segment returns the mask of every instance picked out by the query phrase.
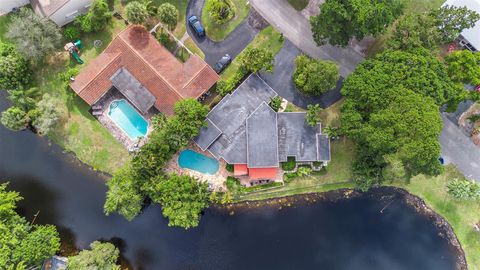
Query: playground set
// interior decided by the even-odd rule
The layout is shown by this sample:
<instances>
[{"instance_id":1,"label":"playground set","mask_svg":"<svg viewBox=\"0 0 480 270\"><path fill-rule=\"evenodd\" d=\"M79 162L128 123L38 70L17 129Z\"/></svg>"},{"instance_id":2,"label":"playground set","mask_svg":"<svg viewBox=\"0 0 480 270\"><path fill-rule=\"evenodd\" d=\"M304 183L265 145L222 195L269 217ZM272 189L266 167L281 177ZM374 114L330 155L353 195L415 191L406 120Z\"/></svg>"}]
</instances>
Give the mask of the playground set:
<instances>
[{"instance_id":1,"label":"playground set","mask_svg":"<svg viewBox=\"0 0 480 270\"><path fill-rule=\"evenodd\" d=\"M80 40L78 40L74 42L70 42L66 44L65 45L64 47L65 51L69 52L69 53L79 64L83 64L85 62L80 58L79 53L80 49L84 47L83 46Z\"/></svg>"}]
</instances>

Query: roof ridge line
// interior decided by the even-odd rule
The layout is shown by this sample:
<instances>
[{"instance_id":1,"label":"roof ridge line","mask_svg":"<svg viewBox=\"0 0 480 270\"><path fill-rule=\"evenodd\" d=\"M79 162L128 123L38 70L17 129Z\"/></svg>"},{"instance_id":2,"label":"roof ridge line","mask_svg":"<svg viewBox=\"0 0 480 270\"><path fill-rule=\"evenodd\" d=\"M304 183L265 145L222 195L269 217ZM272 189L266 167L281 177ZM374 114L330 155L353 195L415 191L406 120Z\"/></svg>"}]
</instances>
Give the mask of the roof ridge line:
<instances>
[{"instance_id":1,"label":"roof ridge line","mask_svg":"<svg viewBox=\"0 0 480 270\"><path fill-rule=\"evenodd\" d=\"M205 70L205 68L209 65L205 62L202 68L197 72L195 74L189 81L182 86L182 91L187 85L191 84L189 83L191 82L198 77L201 72ZM203 94L200 94L197 98L201 96ZM183 62L182 65L183 67Z\"/></svg>"},{"instance_id":2,"label":"roof ridge line","mask_svg":"<svg viewBox=\"0 0 480 270\"><path fill-rule=\"evenodd\" d=\"M145 64L163 81L171 88L179 98L183 99L183 95L182 97L173 86L159 73L158 73L156 69L152 67L152 65L147 62L138 52L134 50L132 46L127 42L125 41L121 35L121 33L128 29L129 28L134 27L134 25L131 25L118 34L117 37L119 37L122 41L129 49L131 51ZM151 34L147 31L150 36ZM162 47L164 46L160 44Z\"/></svg>"},{"instance_id":3,"label":"roof ridge line","mask_svg":"<svg viewBox=\"0 0 480 270\"><path fill-rule=\"evenodd\" d=\"M115 53L107 53L101 52L106 55L107 54L115 54L115 56L102 68L101 68L100 72L97 72L95 76L76 94L78 94L82 93L88 86L94 82L96 78L100 76L100 75L105 69L111 65L113 61L117 59L117 58L122 54L117 52ZM96 60L97 58L93 59Z\"/></svg>"}]
</instances>

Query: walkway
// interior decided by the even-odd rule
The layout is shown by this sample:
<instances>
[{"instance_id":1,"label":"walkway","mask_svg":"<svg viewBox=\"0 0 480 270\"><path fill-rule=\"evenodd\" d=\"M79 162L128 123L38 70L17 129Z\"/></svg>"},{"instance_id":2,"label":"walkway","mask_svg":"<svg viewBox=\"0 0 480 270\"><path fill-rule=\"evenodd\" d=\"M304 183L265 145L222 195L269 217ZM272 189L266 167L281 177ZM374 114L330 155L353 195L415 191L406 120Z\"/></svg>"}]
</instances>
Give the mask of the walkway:
<instances>
[{"instance_id":1,"label":"walkway","mask_svg":"<svg viewBox=\"0 0 480 270\"><path fill-rule=\"evenodd\" d=\"M190 36L205 55L205 61L212 66L224 55L228 53L233 59L252 41L259 31L250 25L247 18L233 30L223 41L219 42L212 41L207 37L199 38L192 30L187 21L187 31ZM188 4L186 14L186 19L191 16L194 15L201 19L202 9L206 0L191 0Z\"/></svg>"},{"instance_id":2,"label":"walkway","mask_svg":"<svg viewBox=\"0 0 480 270\"><path fill-rule=\"evenodd\" d=\"M271 0L251 0L250 2L253 8L258 12L274 27L281 32L296 46L309 55L315 58L334 61L340 65L340 74L344 77L353 72L356 66L364 59L361 55L350 48L346 48L334 47L330 45L318 46L313 40L309 22L302 14L291 7L287 1Z\"/></svg>"},{"instance_id":3,"label":"walkway","mask_svg":"<svg viewBox=\"0 0 480 270\"><path fill-rule=\"evenodd\" d=\"M338 82L336 88L320 96L313 96L305 95L298 91L293 81L292 77L295 70L295 66L294 59L302 52L292 43L286 39L282 48L275 58L273 73L264 72L259 75L282 97L297 106L306 109L309 104L319 104L323 108L327 108L342 98L340 91L343 81L342 77Z\"/></svg>"}]
</instances>

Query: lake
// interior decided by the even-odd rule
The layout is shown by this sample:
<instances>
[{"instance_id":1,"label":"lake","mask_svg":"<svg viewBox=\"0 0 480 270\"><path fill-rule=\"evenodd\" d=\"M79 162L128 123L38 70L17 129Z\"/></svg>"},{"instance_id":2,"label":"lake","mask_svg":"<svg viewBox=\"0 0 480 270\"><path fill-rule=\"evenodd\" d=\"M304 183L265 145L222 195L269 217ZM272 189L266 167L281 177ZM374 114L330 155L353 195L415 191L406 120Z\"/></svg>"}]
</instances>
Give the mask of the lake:
<instances>
[{"instance_id":1,"label":"lake","mask_svg":"<svg viewBox=\"0 0 480 270\"><path fill-rule=\"evenodd\" d=\"M57 225L65 242L72 242L79 248L86 248L90 242L98 239L111 240L120 248L123 257L136 269L166 269L170 270L193 269L277 269L314 269L397 270L454 269L455 257L447 241L439 236L439 231L429 219L417 213L403 201L400 193L391 192L379 197L378 190L350 199L328 200L312 203L304 202L280 209L277 205L261 207L240 207L230 210L212 208L206 211L198 228L188 230L168 227L159 206L150 206L131 223L117 215L104 216L103 210L106 188L103 177L80 163L56 145L49 145L48 141L28 131L13 133L0 125L0 182L10 181L9 189L20 191L24 199L19 205L19 212L30 220L40 210L36 223L51 223ZM5 100L0 98L0 112L6 108Z\"/></svg>"}]
</instances>

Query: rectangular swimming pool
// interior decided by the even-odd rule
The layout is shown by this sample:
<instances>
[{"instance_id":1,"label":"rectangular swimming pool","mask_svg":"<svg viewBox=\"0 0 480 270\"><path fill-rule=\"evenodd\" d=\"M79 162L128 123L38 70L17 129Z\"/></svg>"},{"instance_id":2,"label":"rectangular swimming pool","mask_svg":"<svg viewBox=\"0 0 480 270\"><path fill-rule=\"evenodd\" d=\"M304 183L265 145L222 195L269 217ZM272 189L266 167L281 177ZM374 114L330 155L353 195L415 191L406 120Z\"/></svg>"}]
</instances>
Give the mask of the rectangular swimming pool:
<instances>
[{"instance_id":1,"label":"rectangular swimming pool","mask_svg":"<svg viewBox=\"0 0 480 270\"><path fill-rule=\"evenodd\" d=\"M109 107L108 115L112 120L123 132L127 134L130 139L134 140L141 137L145 137L147 133L148 129L148 123L128 102L124 99L120 100L116 100L111 103Z\"/></svg>"}]
</instances>

